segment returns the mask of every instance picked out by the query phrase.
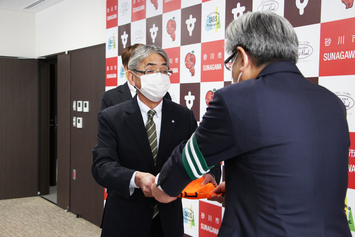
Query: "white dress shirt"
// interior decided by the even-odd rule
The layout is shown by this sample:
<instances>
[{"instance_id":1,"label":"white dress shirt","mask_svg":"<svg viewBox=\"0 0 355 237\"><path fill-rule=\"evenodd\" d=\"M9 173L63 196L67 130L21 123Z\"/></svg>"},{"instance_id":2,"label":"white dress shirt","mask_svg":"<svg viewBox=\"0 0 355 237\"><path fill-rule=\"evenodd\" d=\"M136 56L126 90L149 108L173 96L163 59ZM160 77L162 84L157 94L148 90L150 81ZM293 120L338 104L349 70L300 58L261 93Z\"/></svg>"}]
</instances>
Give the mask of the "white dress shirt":
<instances>
[{"instance_id":1,"label":"white dress shirt","mask_svg":"<svg viewBox=\"0 0 355 237\"><path fill-rule=\"evenodd\" d=\"M155 124L156 128L157 142L157 149L159 152L159 145L161 126L162 113L162 109L163 99L154 109L156 112L154 116L153 115L153 120ZM142 102L139 98L139 96L137 96L137 99L138 105L140 109L144 124L145 127L148 119L148 114L147 114L150 109L149 107ZM140 188L135 183L135 177L137 172L136 170L132 176L130 183L130 195L132 195L134 191L134 188Z\"/></svg>"}]
</instances>

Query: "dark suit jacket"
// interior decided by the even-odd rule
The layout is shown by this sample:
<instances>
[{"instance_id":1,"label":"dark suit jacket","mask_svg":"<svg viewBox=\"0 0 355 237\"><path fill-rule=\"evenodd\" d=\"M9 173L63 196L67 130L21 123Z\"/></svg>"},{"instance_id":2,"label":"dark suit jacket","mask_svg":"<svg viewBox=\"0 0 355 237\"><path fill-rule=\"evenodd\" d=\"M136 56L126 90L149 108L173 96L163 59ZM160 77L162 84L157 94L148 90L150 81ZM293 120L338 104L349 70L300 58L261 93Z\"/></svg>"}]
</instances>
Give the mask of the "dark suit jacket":
<instances>
[{"instance_id":1,"label":"dark suit jacket","mask_svg":"<svg viewBox=\"0 0 355 237\"><path fill-rule=\"evenodd\" d=\"M210 166L225 159L225 177L226 181L225 204L225 211L222 224L218 236L258 237L281 236L289 237L310 236L351 236L344 209L344 202L347 190L348 172L349 133L346 118L346 108L338 97L323 87L314 84L305 79L293 63L285 62L277 62L267 66L256 78L225 87L216 92L199 127L195 133L198 146L204 156L203 160ZM172 196L179 194L181 187L190 182L185 170L181 169L183 165L181 155L182 146L179 146L162 169L160 174L159 183L165 192Z\"/></svg>"},{"instance_id":2,"label":"dark suit jacket","mask_svg":"<svg viewBox=\"0 0 355 237\"><path fill-rule=\"evenodd\" d=\"M128 100L132 99L132 96L129 88L127 82L125 82L125 83L121 85L107 91L103 93L100 110L102 110L106 108L120 103ZM171 100L171 97L168 91L164 97L170 100Z\"/></svg>"},{"instance_id":3,"label":"dark suit jacket","mask_svg":"<svg viewBox=\"0 0 355 237\"><path fill-rule=\"evenodd\" d=\"M125 82L125 83L121 85L107 91L103 93L100 110L102 110L106 108L120 103L131 99L132 97L127 82Z\"/></svg>"},{"instance_id":4,"label":"dark suit jacket","mask_svg":"<svg viewBox=\"0 0 355 237\"><path fill-rule=\"evenodd\" d=\"M151 224L155 199L145 197L141 189L136 189L131 197L130 195L129 188L130 179L135 171L148 172L155 175L159 172L162 166L170 155L173 149L183 140L187 140L196 129L197 124L192 111L167 99L163 99L161 131L157 161L157 165L154 167L152 155L142 117L137 101L136 95L133 99L108 108L99 112L98 119L99 120L98 143L93 150L93 159L92 172L93 176L98 183L108 189L108 197L106 201L105 209L102 227L102 236L148 236ZM183 220L181 198L171 203L167 204L159 204L159 208L162 226L165 236L179 237L183 236Z\"/></svg>"}]
</instances>

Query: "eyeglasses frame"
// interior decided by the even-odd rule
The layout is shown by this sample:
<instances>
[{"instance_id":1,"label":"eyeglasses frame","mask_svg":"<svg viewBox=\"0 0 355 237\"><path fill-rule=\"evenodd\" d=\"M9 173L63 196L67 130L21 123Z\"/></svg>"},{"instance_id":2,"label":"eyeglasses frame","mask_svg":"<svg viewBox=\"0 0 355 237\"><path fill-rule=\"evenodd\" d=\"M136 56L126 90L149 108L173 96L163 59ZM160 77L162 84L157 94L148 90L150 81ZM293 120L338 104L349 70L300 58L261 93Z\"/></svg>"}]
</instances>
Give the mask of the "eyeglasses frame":
<instances>
[{"instance_id":1,"label":"eyeglasses frame","mask_svg":"<svg viewBox=\"0 0 355 237\"><path fill-rule=\"evenodd\" d=\"M145 76L146 74L146 72L149 71L155 71L152 73L158 73L158 72L162 74L160 71L156 70L148 70L150 69L143 71L138 70L136 69L131 70L137 72L144 74ZM164 74L170 76L174 73L173 72L172 70L167 70L168 72L168 74Z\"/></svg>"},{"instance_id":2,"label":"eyeglasses frame","mask_svg":"<svg viewBox=\"0 0 355 237\"><path fill-rule=\"evenodd\" d=\"M224 64L227 70L231 71L231 67L230 69L227 65L232 59L232 66L234 62L238 56L238 51L236 51L232 53L224 62Z\"/></svg>"}]
</instances>

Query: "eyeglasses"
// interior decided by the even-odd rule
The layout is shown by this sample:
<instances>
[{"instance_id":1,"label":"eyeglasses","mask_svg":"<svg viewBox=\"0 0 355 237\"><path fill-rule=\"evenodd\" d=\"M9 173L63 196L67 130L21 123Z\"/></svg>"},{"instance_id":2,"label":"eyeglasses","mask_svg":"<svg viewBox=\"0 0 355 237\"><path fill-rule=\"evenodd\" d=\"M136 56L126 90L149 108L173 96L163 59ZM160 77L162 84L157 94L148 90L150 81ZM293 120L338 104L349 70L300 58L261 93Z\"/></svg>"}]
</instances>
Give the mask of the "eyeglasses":
<instances>
[{"instance_id":1,"label":"eyeglasses","mask_svg":"<svg viewBox=\"0 0 355 237\"><path fill-rule=\"evenodd\" d=\"M238 56L238 52L236 50L233 54L232 52L232 56L231 54L224 62L224 64L227 70L231 71L232 66L234 62Z\"/></svg>"},{"instance_id":2,"label":"eyeglasses","mask_svg":"<svg viewBox=\"0 0 355 237\"><path fill-rule=\"evenodd\" d=\"M170 76L171 74L172 76L173 72L172 70L160 70L162 71L154 70L149 70L141 71L136 69L132 70L146 75L157 73L159 73Z\"/></svg>"}]
</instances>

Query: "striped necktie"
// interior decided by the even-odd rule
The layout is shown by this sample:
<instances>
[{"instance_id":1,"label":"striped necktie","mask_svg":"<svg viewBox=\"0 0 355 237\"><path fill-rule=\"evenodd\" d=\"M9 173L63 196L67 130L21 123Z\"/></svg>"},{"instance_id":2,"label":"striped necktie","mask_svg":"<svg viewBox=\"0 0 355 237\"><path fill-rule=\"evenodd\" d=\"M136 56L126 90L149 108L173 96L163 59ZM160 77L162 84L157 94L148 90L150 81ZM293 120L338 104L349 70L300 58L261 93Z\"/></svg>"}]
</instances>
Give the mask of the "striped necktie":
<instances>
[{"instance_id":1,"label":"striped necktie","mask_svg":"<svg viewBox=\"0 0 355 237\"><path fill-rule=\"evenodd\" d=\"M152 153L154 162L154 165L156 165L157 155L157 140L156 129L155 124L153 120L153 116L155 115L156 111L152 110L149 110L148 113L148 120L146 125L146 129L150 146L151 148Z\"/></svg>"},{"instance_id":2,"label":"striped necktie","mask_svg":"<svg viewBox=\"0 0 355 237\"><path fill-rule=\"evenodd\" d=\"M156 165L157 155L157 140L156 129L155 124L153 120L153 116L155 115L156 111L152 110L149 110L148 113L148 120L146 125L146 129L148 138L152 153L154 162L154 165ZM153 219L159 212L157 202L155 202L155 204L153 214Z\"/></svg>"}]
</instances>

